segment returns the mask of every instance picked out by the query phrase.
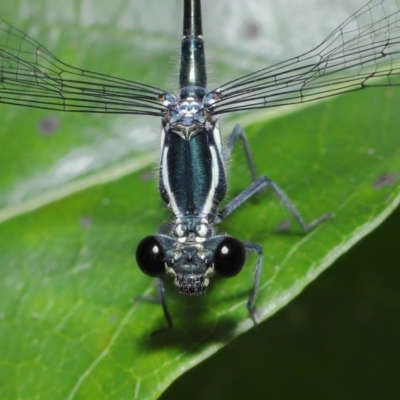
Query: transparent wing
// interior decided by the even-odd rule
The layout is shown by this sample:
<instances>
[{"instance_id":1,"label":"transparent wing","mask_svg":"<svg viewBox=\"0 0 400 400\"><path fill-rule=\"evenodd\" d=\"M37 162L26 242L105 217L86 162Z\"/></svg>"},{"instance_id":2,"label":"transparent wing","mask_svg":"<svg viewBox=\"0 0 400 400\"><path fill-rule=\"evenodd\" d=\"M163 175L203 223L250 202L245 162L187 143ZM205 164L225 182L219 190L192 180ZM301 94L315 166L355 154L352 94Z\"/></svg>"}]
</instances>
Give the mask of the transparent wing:
<instances>
[{"instance_id":1,"label":"transparent wing","mask_svg":"<svg viewBox=\"0 0 400 400\"><path fill-rule=\"evenodd\" d=\"M73 112L119 113L153 115L158 117L164 109L158 99L164 92L163 90L136 82L117 78L102 74L84 70L67 65L58 59L50 52L33 39L0 19L0 103L3 103L55 110Z\"/></svg>"},{"instance_id":2,"label":"transparent wing","mask_svg":"<svg viewBox=\"0 0 400 400\"><path fill-rule=\"evenodd\" d=\"M372 0L346 20L316 48L302 55L247 75L226 84L213 91L216 102L210 108L214 114L251 109L255 109L307 102L371 86L383 86L398 85L393 78L400 74L400 8L397 0Z\"/></svg>"}]
</instances>

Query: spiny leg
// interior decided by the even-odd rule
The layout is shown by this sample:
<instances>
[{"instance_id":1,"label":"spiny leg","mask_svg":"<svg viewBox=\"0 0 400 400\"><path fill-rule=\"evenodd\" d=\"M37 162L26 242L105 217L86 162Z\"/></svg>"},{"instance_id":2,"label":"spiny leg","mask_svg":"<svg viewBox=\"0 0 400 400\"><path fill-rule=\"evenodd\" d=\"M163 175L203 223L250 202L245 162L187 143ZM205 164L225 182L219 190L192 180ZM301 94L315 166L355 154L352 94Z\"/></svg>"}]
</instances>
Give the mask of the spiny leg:
<instances>
[{"instance_id":1,"label":"spiny leg","mask_svg":"<svg viewBox=\"0 0 400 400\"><path fill-rule=\"evenodd\" d=\"M271 187L275 193L285 206L298 222L302 229L306 232L312 229L324 221L333 217L332 214L328 213L321 216L308 224L304 220L294 205L280 187L273 181L266 176L259 178L255 181L222 209L218 214L218 223L222 220L250 198L258 193L265 188Z\"/></svg>"},{"instance_id":2,"label":"spiny leg","mask_svg":"<svg viewBox=\"0 0 400 400\"><path fill-rule=\"evenodd\" d=\"M234 199L222 210L218 214L219 219L215 222L219 222L250 198L265 188L269 186L273 189L275 193L289 211L296 219L301 227L306 232L328 219L332 218L332 214L325 214L308 224L304 220L293 204L277 184L266 177L261 177L254 182ZM257 325L256 316L256 310L255 305L262 268L263 257L262 246L256 243L242 242L248 252L256 252L258 256L254 274L253 285L248 299L247 306L249 312L254 324Z\"/></svg>"},{"instance_id":3,"label":"spiny leg","mask_svg":"<svg viewBox=\"0 0 400 400\"><path fill-rule=\"evenodd\" d=\"M163 282L160 278L156 278L156 286L158 298L162 306L164 314L164 316L167 322L167 326L151 333L151 335L154 335L168 330L172 328L173 324L171 316L168 310L166 302L165 289Z\"/></svg>"},{"instance_id":4,"label":"spiny leg","mask_svg":"<svg viewBox=\"0 0 400 400\"><path fill-rule=\"evenodd\" d=\"M298 222L302 229L306 232L312 229L324 221L333 217L330 213L325 214L308 224L304 220L294 205L280 187L273 181L269 178L265 176L257 179L256 176L254 160L244 130L238 125L235 126L229 137L227 145L227 156L230 157L234 146L239 139L241 141L252 179L252 184L242 192L234 199L222 210L218 214L217 222L219 222L254 195L269 186L273 189L275 193L285 206Z\"/></svg>"},{"instance_id":5,"label":"spiny leg","mask_svg":"<svg viewBox=\"0 0 400 400\"><path fill-rule=\"evenodd\" d=\"M228 140L227 148L228 152L228 156L230 156L235 143L240 139L246 157L253 183L243 191L218 213L217 224L250 198L269 186L272 188L276 195L298 222L302 229L306 232L312 229L325 220L332 218L332 214L325 214L308 224L304 220L294 205L280 187L268 177L263 177L256 179L255 167L251 151L244 131L239 125L236 125L233 130ZM248 298L247 307L254 324L257 325L255 303L258 291L262 268L263 258L262 246L256 243L242 242L248 252L253 252L257 253L257 260L254 273L253 284Z\"/></svg>"},{"instance_id":6,"label":"spiny leg","mask_svg":"<svg viewBox=\"0 0 400 400\"><path fill-rule=\"evenodd\" d=\"M237 124L234 128L229 137L226 148L227 151L226 156L226 161L231 158L232 151L234 146L239 139L241 143L243 150L245 154L252 181L254 181L257 179L254 161L247 139L246 135L241 126Z\"/></svg>"},{"instance_id":7,"label":"spiny leg","mask_svg":"<svg viewBox=\"0 0 400 400\"><path fill-rule=\"evenodd\" d=\"M141 301L153 303L161 304L163 309L165 319L167 322L167 326L158 330L151 332L151 336L170 330L173 326L172 318L168 310L166 302L165 289L163 282L160 278L156 278L155 282L157 294L157 297L139 296L135 298L135 301Z\"/></svg>"},{"instance_id":8,"label":"spiny leg","mask_svg":"<svg viewBox=\"0 0 400 400\"><path fill-rule=\"evenodd\" d=\"M254 325L257 325L255 303L258 291L259 284L262 270L263 258L263 253L262 246L258 244L254 243L246 242L242 242L248 252L253 252L257 253L257 261L253 279L253 284L248 298L247 305L248 310Z\"/></svg>"}]
</instances>

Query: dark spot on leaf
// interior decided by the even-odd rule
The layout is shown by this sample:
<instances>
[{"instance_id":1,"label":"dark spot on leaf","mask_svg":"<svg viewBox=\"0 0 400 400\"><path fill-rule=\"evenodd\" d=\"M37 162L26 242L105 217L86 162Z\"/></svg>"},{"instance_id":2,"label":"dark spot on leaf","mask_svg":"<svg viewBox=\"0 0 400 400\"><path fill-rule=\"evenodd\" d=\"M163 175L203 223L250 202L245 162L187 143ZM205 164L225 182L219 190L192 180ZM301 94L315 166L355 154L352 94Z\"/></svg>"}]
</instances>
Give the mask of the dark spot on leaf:
<instances>
[{"instance_id":1,"label":"dark spot on leaf","mask_svg":"<svg viewBox=\"0 0 400 400\"><path fill-rule=\"evenodd\" d=\"M242 28L242 34L245 38L249 39L253 39L258 37L261 33L261 28L259 23L255 21L248 21L243 23Z\"/></svg>"},{"instance_id":2,"label":"dark spot on leaf","mask_svg":"<svg viewBox=\"0 0 400 400\"><path fill-rule=\"evenodd\" d=\"M276 232L285 232L290 230L291 225L291 221L287 219L282 221L281 221L275 229Z\"/></svg>"},{"instance_id":3,"label":"dark spot on leaf","mask_svg":"<svg viewBox=\"0 0 400 400\"><path fill-rule=\"evenodd\" d=\"M374 189L379 189L386 186L393 186L396 181L398 178L398 176L396 174L392 173L387 173L389 174L385 174L377 178L374 183Z\"/></svg>"},{"instance_id":4,"label":"dark spot on leaf","mask_svg":"<svg viewBox=\"0 0 400 400\"><path fill-rule=\"evenodd\" d=\"M59 127L60 123L59 119L57 117L53 116L46 116L39 122L37 127L40 133L44 136L50 136L56 132Z\"/></svg>"},{"instance_id":5,"label":"dark spot on leaf","mask_svg":"<svg viewBox=\"0 0 400 400\"><path fill-rule=\"evenodd\" d=\"M92 223L92 221L90 217L84 216L80 218L79 222L81 226L81 227L86 228L90 227Z\"/></svg>"}]
</instances>

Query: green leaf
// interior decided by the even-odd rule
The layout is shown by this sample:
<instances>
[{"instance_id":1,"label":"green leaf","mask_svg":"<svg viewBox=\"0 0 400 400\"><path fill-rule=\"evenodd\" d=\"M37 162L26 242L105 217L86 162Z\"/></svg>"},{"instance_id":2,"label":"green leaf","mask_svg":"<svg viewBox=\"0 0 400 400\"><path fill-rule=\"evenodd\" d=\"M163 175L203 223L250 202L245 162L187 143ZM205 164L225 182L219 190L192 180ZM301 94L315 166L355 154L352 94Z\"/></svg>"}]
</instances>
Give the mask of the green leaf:
<instances>
[{"instance_id":1,"label":"green leaf","mask_svg":"<svg viewBox=\"0 0 400 400\"><path fill-rule=\"evenodd\" d=\"M176 326L171 332L151 338L149 333L165 325L161 308L153 304L132 301L137 297L154 295L153 282L139 271L134 262L135 246L143 236L154 233L161 222L169 218L150 176L153 168L147 140L160 122L132 117L62 115L1 105L2 121L0 160L4 172L0 178L1 219L0 232L0 398L85 399L156 398L174 379L252 326L246 308L255 261L253 254L241 275L225 281L214 279L208 295L203 298L182 298L168 286L168 304ZM290 231L274 232L275 227L290 216L271 193L261 194L239 209L221 225L221 230L246 241L253 241L264 245L264 267L257 304L261 319L265 319L287 303L341 254L375 227L392 211L399 201L400 139L398 133L400 92L394 87L356 93L306 107L285 109L272 118L272 112L253 114L260 121L246 128L260 174L267 174L283 188L308 222L326 212L334 213L335 217L305 236L293 222ZM126 11L127 2L102 2L102 7L85 10L76 5L42 1L28 9L17 2L9 3L4 18L36 38L63 60L75 65L168 88L172 68L165 67L179 35L148 28L151 21L136 21L135 29L128 28L130 19L139 18L135 6ZM250 178L238 148L232 160L229 199L247 186ZM56 118L59 126L51 136L44 134L43 118ZM248 66L229 69L223 82ZM221 68L231 57L226 50L222 61L216 65ZM210 44L210 54L218 54L217 48Z\"/></svg>"}]
</instances>

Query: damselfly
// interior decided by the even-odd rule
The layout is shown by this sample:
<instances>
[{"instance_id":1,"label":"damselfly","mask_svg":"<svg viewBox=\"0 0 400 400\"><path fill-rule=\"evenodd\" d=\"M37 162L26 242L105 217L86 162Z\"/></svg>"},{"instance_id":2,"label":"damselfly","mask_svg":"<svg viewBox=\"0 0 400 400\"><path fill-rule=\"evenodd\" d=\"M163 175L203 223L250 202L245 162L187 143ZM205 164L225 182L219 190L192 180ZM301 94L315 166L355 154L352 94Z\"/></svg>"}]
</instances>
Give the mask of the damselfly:
<instances>
[{"instance_id":1,"label":"damselfly","mask_svg":"<svg viewBox=\"0 0 400 400\"><path fill-rule=\"evenodd\" d=\"M326 214L307 224L279 186L267 177L257 178L251 153L243 130L237 125L223 150L217 116L224 113L307 102L369 87L395 85L391 78L400 74L400 68L395 64L400 50L400 8L396 0L372 0L342 23L323 43L307 53L242 77L211 90L207 90L205 54L202 34L200 0L184 0L183 33L179 76L180 92L177 96L152 86L72 67L59 60L36 41L5 22L0 21L0 103L71 112L123 113L156 116L162 118L161 153L159 180L160 194L173 213L174 220L168 230L144 238L137 247L136 260L141 270L146 274L157 279L157 289L168 327L172 327L172 320L167 308L163 278L171 275L178 292L189 295L205 294L211 276L233 277L240 272L245 262L247 252L255 252L257 256L253 283L247 304L252 320L256 322L255 301L263 262L262 249L258 244L245 242L229 236L217 234L215 226L250 198L270 186L305 232L331 216ZM223 208L218 208L226 193L226 162L236 141L242 142L253 183Z\"/></svg>"}]
</instances>

